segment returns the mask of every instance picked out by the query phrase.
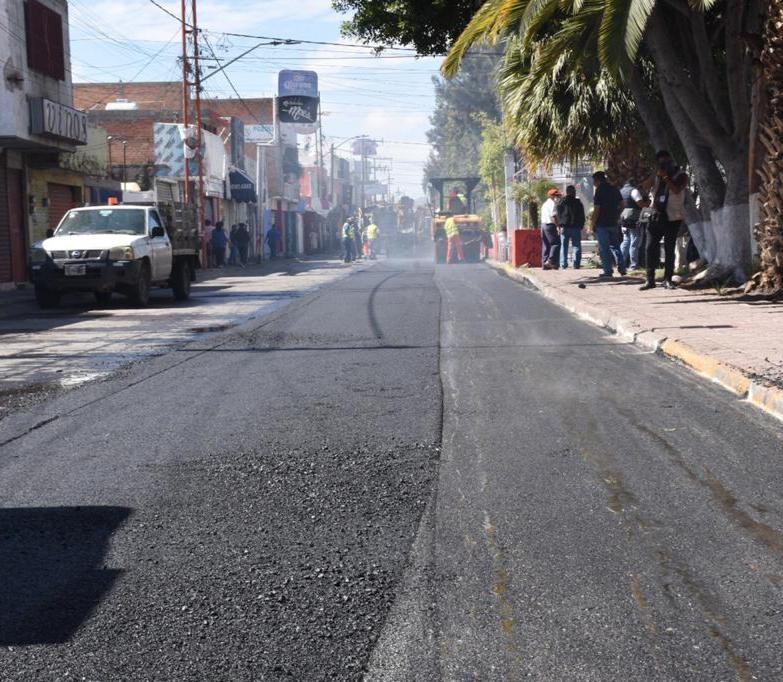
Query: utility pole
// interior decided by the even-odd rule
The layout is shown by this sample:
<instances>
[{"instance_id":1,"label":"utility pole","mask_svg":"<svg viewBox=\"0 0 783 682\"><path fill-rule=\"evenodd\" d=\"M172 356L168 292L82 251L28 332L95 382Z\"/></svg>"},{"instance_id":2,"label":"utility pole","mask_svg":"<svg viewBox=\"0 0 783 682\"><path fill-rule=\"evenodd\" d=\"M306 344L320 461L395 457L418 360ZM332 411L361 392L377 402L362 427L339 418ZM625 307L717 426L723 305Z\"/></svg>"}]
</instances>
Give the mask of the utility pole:
<instances>
[{"instance_id":1,"label":"utility pole","mask_svg":"<svg viewBox=\"0 0 783 682\"><path fill-rule=\"evenodd\" d=\"M335 163L335 144L332 142L330 150L330 201L332 205L336 205L334 194L334 185Z\"/></svg>"},{"instance_id":2,"label":"utility pole","mask_svg":"<svg viewBox=\"0 0 783 682\"><path fill-rule=\"evenodd\" d=\"M187 7L186 0L181 0L181 23L182 33L181 37L182 49L182 123L186 134L189 128L190 116L189 112L190 104L189 90L190 84L189 80L190 62L187 41L189 31L187 17ZM190 186L190 177L189 160L185 154L184 165L184 203L189 206L192 200ZM199 232L202 227L199 223Z\"/></svg>"},{"instance_id":3,"label":"utility pole","mask_svg":"<svg viewBox=\"0 0 783 682\"><path fill-rule=\"evenodd\" d=\"M361 154L361 180L360 185L361 189L360 206L363 212L365 206L365 186L367 154L367 150L366 145L364 141L362 141Z\"/></svg>"},{"instance_id":4,"label":"utility pole","mask_svg":"<svg viewBox=\"0 0 783 682\"><path fill-rule=\"evenodd\" d=\"M198 214L197 218L199 227L203 224L205 215L204 194L204 170L202 120L201 97L201 75L199 59L200 59L198 37L199 30L197 16L197 0L192 0L192 15L193 27L192 31L194 55L194 83L196 112L197 140L198 184Z\"/></svg>"},{"instance_id":5,"label":"utility pole","mask_svg":"<svg viewBox=\"0 0 783 682\"><path fill-rule=\"evenodd\" d=\"M325 168L324 157L324 145L322 125L322 113L320 97L320 93L319 92L318 113L318 131L317 135L320 142L320 160L318 165L322 168Z\"/></svg>"}]
</instances>

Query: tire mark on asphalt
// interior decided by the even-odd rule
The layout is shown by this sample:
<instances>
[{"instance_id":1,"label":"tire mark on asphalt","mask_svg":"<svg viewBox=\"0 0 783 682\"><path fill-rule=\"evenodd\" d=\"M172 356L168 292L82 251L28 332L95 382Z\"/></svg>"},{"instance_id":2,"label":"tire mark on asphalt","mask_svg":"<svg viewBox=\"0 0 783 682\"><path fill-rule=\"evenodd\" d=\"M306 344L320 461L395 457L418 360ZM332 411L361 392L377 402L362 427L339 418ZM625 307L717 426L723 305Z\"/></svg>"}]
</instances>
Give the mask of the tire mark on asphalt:
<instances>
[{"instance_id":1,"label":"tire mark on asphalt","mask_svg":"<svg viewBox=\"0 0 783 682\"><path fill-rule=\"evenodd\" d=\"M369 323L373 333L378 340L382 339L384 335L377 318L375 307L375 299L380 289L387 281L406 272L402 270L396 270L376 284L371 291L369 297L367 307Z\"/></svg>"},{"instance_id":2,"label":"tire mark on asphalt","mask_svg":"<svg viewBox=\"0 0 783 682\"><path fill-rule=\"evenodd\" d=\"M415 675L420 679L443 680L444 676L437 644L442 639L434 588L438 495L440 460L434 476L431 495L420 521L405 571L399 585L388 617L369 659L366 672L363 678L364 682L405 682ZM445 407L445 390L443 376L443 298L441 290L434 282L434 271L432 271L433 287L438 296L437 315L438 342L436 363L440 398L436 426L438 437L435 449L442 456ZM383 280L373 291L385 282L400 273L396 273ZM413 271L422 271L414 260Z\"/></svg>"}]
</instances>

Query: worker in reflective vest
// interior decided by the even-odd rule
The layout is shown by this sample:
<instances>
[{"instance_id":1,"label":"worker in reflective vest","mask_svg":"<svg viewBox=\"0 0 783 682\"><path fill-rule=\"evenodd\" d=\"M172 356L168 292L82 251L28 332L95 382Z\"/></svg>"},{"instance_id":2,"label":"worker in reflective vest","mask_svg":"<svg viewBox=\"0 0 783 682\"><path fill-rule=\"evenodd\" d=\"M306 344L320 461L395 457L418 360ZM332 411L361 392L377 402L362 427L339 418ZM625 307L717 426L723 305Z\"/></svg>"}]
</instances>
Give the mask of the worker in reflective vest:
<instances>
[{"instance_id":1,"label":"worker in reflective vest","mask_svg":"<svg viewBox=\"0 0 783 682\"><path fill-rule=\"evenodd\" d=\"M355 221L353 218L349 218L344 224L342 230L342 237L344 253L344 262L349 263L355 260Z\"/></svg>"},{"instance_id":2,"label":"worker in reflective vest","mask_svg":"<svg viewBox=\"0 0 783 682\"><path fill-rule=\"evenodd\" d=\"M463 246L458 227L454 218L449 216L446 221L444 227L448 242L447 263L461 262L465 260Z\"/></svg>"},{"instance_id":3,"label":"worker in reflective vest","mask_svg":"<svg viewBox=\"0 0 783 682\"><path fill-rule=\"evenodd\" d=\"M379 237L380 233L378 225L373 222L367 227L366 234L367 234L368 252L369 258L373 260L376 259L375 246L376 242Z\"/></svg>"}]
</instances>

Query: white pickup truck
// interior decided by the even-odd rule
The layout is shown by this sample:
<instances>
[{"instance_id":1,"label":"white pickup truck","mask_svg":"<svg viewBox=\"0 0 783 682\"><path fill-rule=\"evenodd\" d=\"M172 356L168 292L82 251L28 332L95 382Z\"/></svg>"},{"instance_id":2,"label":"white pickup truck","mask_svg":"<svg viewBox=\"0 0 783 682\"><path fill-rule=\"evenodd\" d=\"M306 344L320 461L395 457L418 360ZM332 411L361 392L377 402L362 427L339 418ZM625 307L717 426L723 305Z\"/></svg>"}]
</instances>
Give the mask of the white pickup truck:
<instances>
[{"instance_id":1,"label":"white pickup truck","mask_svg":"<svg viewBox=\"0 0 783 682\"><path fill-rule=\"evenodd\" d=\"M57 306L63 293L77 291L93 292L99 304L106 305L115 291L126 295L138 306L148 305L151 286L171 287L177 300L187 300L199 264L200 242L195 220L187 220L185 212L174 205L108 205L72 209L66 213L52 236L34 245L30 255L30 270L37 302L42 309Z\"/></svg>"}]
</instances>

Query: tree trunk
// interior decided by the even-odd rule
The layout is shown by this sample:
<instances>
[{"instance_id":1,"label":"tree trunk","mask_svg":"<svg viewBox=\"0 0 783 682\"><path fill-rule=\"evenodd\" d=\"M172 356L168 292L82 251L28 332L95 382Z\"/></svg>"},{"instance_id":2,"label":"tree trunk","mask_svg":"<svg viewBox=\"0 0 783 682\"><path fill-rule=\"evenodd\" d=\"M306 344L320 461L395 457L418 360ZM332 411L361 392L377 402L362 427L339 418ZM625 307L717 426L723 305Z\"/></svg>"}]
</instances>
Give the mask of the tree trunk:
<instances>
[{"instance_id":1,"label":"tree trunk","mask_svg":"<svg viewBox=\"0 0 783 682\"><path fill-rule=\"evenodd\" d=\"M750 260L750 234L747 173L748 153L747 144L738 145L734 138L744 130L747 141L749 117L739 104L749 97L750 82L741 85L749 91L744 92L736 81L737 65L730 67L729 86L733 129L726 130L713 108L714 102L721 101L721 93L713 93L707 98L688 73L700 73L700 64L682 64L670 47L670 22L679 20L673 15L666 17L659 7L651 17L645 40L655 60L661 91L667 111L688 155L701 191L703 223L694 227L692 234L701 234L703 244L697 245L711 263L708 270L700 276L700 282L706 284L725 280L746 281ZM738 29L732 24L732 31L726 30L726 51L737 53Z\"/></svg>"},{"instance_id":2,"label":"tree trunk","mask_svg":"<svg viewBox=\"0 0 783 682\"><path fill-rule=\"evenodd\" d=\"M760 205L759 222L754 229L760 252L760 270L748 285L748 290L759 290L768 293L780 293L783 289L783 190L780 183L783 173L783 30L783 0L768 0L764 36L764 47L761 57L762 75L766 89L766 111L760 115L759 138L764 150L760 176L759 199Z\"/></svg>"}]
</instances>

